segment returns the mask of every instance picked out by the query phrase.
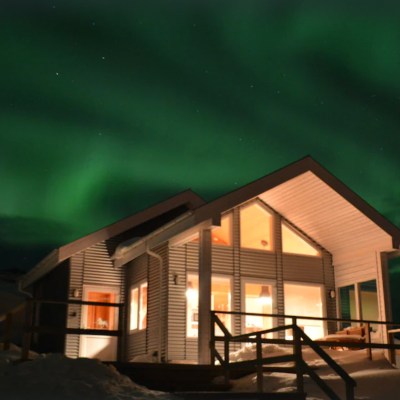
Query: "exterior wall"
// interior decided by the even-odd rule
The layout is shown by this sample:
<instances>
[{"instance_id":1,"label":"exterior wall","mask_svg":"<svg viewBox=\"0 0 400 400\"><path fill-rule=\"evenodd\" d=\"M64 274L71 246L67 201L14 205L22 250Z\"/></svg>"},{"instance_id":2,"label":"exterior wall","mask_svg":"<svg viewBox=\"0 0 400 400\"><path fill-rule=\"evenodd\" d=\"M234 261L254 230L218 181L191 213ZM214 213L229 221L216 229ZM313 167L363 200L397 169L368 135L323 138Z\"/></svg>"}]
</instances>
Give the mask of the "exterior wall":
<instances>
[{"instance_id":1,"label":"exterior wall","mask_svg":"<svg viewBox=\"0 0 400 400\"><path fill-rule=\"evenodd\" d=\"M344 247L342 251L333 257L333 261L335 270L335 286L338 288L371 280L376 280L377 284L378 307L380 320L387 320L385 301L385 291L384 278L382 270L381 253L376 249L383 248L391 248L391 242L387 234L381 234L371 237L364 241L359 241L356 245ZM386 341L386 336L385 329L381 328L375 336L375 340Z\"/></svg>"},{"instance_id":2,"label":"exterior wall","mask_svg":"<svg viewBox=\"0 0 400 400\"><path fill-rule=\"evenodd\" d=\"M124 276L124 271L121 267L115 268L110 258L105 242L103 241L71 257L70 268L69 291L68 295L69 299L82 300L83 289L84 285L108 286L117 287L120 291L120 297L119 302L124 302L125 295ZM74 328L79 328L81 325L81 317L82 311L81 306L71 305L68 308L67 327ZM79 357L79 335L67 335L65 352L68 357ZM77 289L78 297L74 297L74 293Z\"/></svg>"},{"instance_id":3,"label":"exterior wall","mask_svg":"<svg viewBox=\"0 0 400 400\"><path fill-rule=\"evenodd\" d=\"M325 289L326 316L336 317L336 306L335 301L329 298L329 291L334 289L334 275L331 255L315 243L322 253L322 257L316 257L286 254L282 254L281 239L281 215L271 211L274 215L274 252L240 248L239 208L234 208L233 213L233 247L212 246L212 273L230 276L233 280L232 287L232 309L239 312L242 308L242 278L256 278L270 280L275 282L276 298L274 313L284 314L284 300L283 281L323 284ZM168 360L197 360L197 338L186 338L186 299L185 295L187 274L198 271L198 243L189 242L183 245L170 248L169 255L169 290L168 307L169 311L168 332ZM235 316L233 322L233 334L239 334L242 330L242 318ZM330 325L327 331L331 331L336 328ZM179 277L174 281L173 276ZM284 321L278 321L280 325Z\"/></svg>"},{"instance_id":4,"label":"exterior wall","mask_svg":"<svg viewBox=\"0 0 400 400\"><path fill-rule=\"evenodd\" d=\"M168 279L167 269L168 261L168 245L164 244L152 250L162 258L162 266L158 258L144 254L131 262L125 266L127 270L126 289L127 293L127 305L126 332L128 332L125 345L126 351L125 355L126 361L130 361L137 356L146 355L153 356L156 352L161 354L159 356L160 360L166 359L166 344L168 317L168 306L167 301ZM129 332L129 316L130 288L134 285L144 281L148 281L147 328L143 330ZM160 289L160 280L162 281L161 290Z\"/></svg>"}]
</instances>

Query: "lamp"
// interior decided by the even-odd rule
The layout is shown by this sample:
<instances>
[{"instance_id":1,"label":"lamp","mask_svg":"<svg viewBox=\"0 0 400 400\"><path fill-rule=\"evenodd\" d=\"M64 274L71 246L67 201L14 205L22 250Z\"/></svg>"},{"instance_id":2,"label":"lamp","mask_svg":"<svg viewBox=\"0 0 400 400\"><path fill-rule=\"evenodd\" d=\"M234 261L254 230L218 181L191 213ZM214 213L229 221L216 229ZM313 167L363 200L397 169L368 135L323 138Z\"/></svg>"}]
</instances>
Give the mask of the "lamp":
<instances>
[{"instance_id":1,"label":"lamp","mask_svg":"<svg viewBox=\"0 0 400 400\"><path fill-rule=\"evenodd\" d=\"M266 305L272 304L272 299L270 291L270 287L268 286L263 285L262 287L261 285L261 291L259 296L259 300L261 304Z\"/></svg>"},{"instance_id":2,"label":"lamp","mask_svg":"<svg viewBox=\"0 0 400 400\"><path fill-rule=\"evenodd\" d=\"M332 300L333 299L336 297L336 293L335 290L330 290L329 292L329 296Z\"/></svg>"},{"instance_id":3,"label":"lamp","mask_svg":"<svg viewBox=\"0 0 400 400\"><path fill-rule=\"evenodd\" d=\"M187 285L186 296L189 302L194 302L198 300L198 291L196 288L195 290L191 281L189 281Z\"/></svg>"}]
</instances>

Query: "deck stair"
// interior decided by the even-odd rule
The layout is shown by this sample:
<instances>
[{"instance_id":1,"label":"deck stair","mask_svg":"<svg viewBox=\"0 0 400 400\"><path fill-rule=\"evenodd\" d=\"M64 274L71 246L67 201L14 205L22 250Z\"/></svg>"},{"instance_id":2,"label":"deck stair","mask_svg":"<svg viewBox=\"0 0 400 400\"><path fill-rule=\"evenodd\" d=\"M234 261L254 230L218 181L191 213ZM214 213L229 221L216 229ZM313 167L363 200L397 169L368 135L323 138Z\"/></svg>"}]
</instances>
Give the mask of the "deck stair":
<instances>
[{"instance_id":1,"label":"deck stair","mask_svg":"<svg viewBox=\"0 0 400 400\"><path fill-rule=\"evenodd\" d=\"M246 367L252 368L256 372L257 382L257 392L261 395L264 391L264 372L269 371L294 372L296 376L297 395L304 395L304 375L308 375L331 400L342 400L334 390L316 373L314 368L310 367L303 359L302 350L303 346L309 347L342 379L345 386L345 400L354 400L354 390L356 383L343 368L339 365L323 350L321 346L310 338L297 324L297 316L292 316L292 324L288 325L278 326L273 328L235 336L230 333L219 318L216 312L212 312L212 326L218 326L223 336L216 336L214 331L211 338L211 351L214 361L218 361L220 365L224 367L225 371L225 382L228 383L235 369ZM293 349L292 354L277 356L266 356L263 352L263 344L274 343L275 339L267 338L268 334L283 332L289 329L293 336L293 340L278 339L291 345ZM230 362L230 345L235 343L251 343L255 345L256 351L256 355L255 359L238 362ZM293 363L295 367L279 366L271 367L272 364L280 364L289 362ZM223 355L219 353L220 346L216 346L218 342L223 344Z\"/></svg>"}]
</instances>

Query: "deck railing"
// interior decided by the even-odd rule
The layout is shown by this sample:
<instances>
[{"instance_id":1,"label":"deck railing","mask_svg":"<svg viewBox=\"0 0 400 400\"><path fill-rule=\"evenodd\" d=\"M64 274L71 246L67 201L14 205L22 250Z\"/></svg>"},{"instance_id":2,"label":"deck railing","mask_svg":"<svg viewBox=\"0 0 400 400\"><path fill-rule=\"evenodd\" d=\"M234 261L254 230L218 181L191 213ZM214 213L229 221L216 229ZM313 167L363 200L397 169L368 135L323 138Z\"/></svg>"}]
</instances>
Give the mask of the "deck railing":
<instances>
[{"instance_id":1,"label":"deck railing","mask_svg":"<svg viewBox=\"0 0 400 400\"><path fill-rule=\"evenodd\" d=\"M115 336L119 337L123 335L123 317L124 303L117 303L99 302L70 299L65 301L36 299L27 299L25 306L25 318L23 338L21 356L21 360L27 360L31 346L32 340L32 334L37 333L59 335L71 334L82 335L92 335ZM40 306L44 304L49 304L67 307L70 305L93 306L100 306L105 307L118 308L118 329L96 329L74 328L38 325L38 318L37 318Z\"/></svg>"},{"instance_id":2,"label":"deck railing","mask_svg":"<svg viewBox=\"0 0 400 400\"><path fill-rule=\"evenodd\" d=\"M274 370L295 372L297 389L298 393L304 393L304 385L303 374L309 375L324 392L333 400L341 400L338 396L326 382L322 380L314 370L303 360L302 353L303 346L308 346L338 374L344 382L346 389L346 400L354 400L354 393L355 381L323 350L321 346L327 346L331 347L342 346L350 348L366 348L368 357L372 358L372 348L388 349L393 352L400 347L391 343L372 343L370 333L372 324L379 324L389 326L400 326L398 323L366 320L353 320L337 318L327 318L307 317L290 315L211 311L211 348L212 362L218 361L225 368L225 377L227 384L232 370L238 368L253 368L257 374L257 388L258 392L263 392L263 372L271 368L265 365L294 361L294 367L274 367ZM366 343L357 343L343 340L339 342L335 340L312 340L298 325L298 319L305 320L314 320L341 323L356 323L365 327L366 337ZM284 326L279 326L269 329L233 336L219 318L217 314L229 314L243 317L248 316L270 317L284 319L290 319L292 323ZM256 358L253 360L230 362L230 345L234 343L253 343L256 347ZM291 345L294 353L288 355L263 357L262 345L268 343ZM291 329L293 333L293 339L289 340L282 338L270 338L264 337L268 334L286 331ZM223 357L219 352L217 348L217 342L223 342ZM215 330L217 326L223 335L216 335Z\"/></svg>"}]
</instances>

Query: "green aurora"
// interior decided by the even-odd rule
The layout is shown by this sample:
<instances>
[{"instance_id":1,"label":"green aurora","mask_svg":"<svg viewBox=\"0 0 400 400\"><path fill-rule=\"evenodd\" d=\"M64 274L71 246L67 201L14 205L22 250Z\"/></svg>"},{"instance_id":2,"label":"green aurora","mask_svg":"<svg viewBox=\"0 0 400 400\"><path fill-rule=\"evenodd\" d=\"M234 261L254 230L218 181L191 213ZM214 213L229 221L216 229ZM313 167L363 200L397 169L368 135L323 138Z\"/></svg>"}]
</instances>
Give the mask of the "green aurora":
<instances>
[{"instance_id":1,"label":"green aurora","mask_svg":"<svg viewBox=\"0 0 400 400\"><path fill-rule=\"evenodd\" d=\"M141 1L3 0L0 5L0 250L3 254L0 268L29 268L51 248L80 237L189 187L208 200L310 154L390 220L400 227L400 2L228 1Z\"/></svg>"}]
</instances>

